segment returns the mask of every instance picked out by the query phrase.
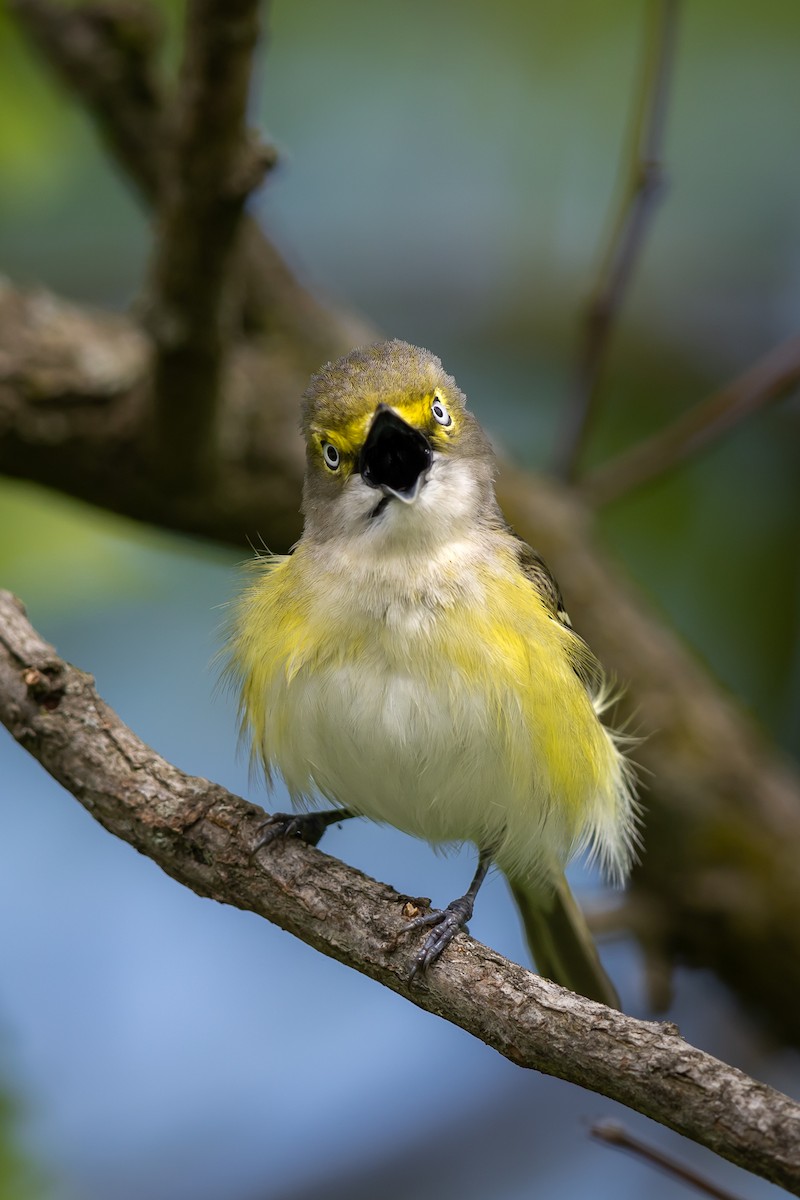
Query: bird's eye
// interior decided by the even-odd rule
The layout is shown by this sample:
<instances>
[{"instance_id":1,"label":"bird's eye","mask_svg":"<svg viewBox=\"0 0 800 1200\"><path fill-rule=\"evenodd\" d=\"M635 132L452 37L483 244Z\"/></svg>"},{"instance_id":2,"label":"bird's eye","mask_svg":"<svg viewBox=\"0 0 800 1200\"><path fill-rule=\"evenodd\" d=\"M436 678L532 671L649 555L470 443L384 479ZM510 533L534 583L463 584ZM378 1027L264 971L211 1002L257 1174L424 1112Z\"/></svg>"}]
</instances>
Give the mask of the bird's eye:
<instances>
[{"instance_id":1,"label":"bird's eye","mask_svg":"<svg viewBox=\"0 0 800 1200\"><path fill-rule=\"evenodd\" d=\"M452 424L452 418L439 397L435 395L431 408L432 414L435 420L442 426L447 427Z\"/></svg>"},{"instance_id":2,"label":"bird's eye","mask_svg":"<svg viewBox=\"0 0 800 1200\"><path fill-rule=\"evenodd\" d=\"M331 442L323 442L322 447L323 457L326 465L331 471L336 471L341 463L340 454L337 448Z\"/></svg>"}]
</instances>

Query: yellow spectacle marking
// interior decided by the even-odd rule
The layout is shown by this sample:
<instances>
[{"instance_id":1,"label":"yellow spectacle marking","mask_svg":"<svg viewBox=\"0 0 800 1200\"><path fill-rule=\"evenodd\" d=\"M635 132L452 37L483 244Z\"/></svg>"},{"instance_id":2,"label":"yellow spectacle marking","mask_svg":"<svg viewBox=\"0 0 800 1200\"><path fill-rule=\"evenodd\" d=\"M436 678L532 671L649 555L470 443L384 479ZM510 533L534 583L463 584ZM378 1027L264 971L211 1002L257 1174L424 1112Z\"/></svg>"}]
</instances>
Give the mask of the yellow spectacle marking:
<instances>
[{"instance_id":1,"label":"yellow spectacle marking","mask_svg":"<svg viewBox=\"0 0 800 1200\"><path fill-rule=\"evenodd\" d=\"M412 427L436 436L441 436L445 430L433 418L431 408L435 399L441 399L451 417L452 424L447 427L446 437L458 428L458 420L441 388L429 394L398 399L387 405ZM330 442L344 456L356 457L366 440L378 401L372 400L367 409L336 428L316 431L320 442Z\"/></svg>"}]
</instances>

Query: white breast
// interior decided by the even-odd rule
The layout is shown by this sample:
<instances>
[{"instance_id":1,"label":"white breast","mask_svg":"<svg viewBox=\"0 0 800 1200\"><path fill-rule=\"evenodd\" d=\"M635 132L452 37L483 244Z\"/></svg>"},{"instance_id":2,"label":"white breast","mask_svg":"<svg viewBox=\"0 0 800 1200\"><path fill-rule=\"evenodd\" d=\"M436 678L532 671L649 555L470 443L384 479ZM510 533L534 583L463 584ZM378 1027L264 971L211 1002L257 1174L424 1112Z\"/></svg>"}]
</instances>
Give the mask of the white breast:
<instances>
[{"instance_id":1,"label":"white breast","mask_svg":"<svg viewBox=\"0 0 800 1200\"><path fill-rule=\"evenodd\" d=\"M503 772L500 749L483 702L466 687L465 681L453 672L444 675L437 687L433 689L410 671L382 670L356 665L296 676L286 694L287 714L299 736L285 741L277 764L292 792L310 799L315 790L337 803L431 841L481 840L487 829L487 813Z\"/></svg>"}]
</instances>

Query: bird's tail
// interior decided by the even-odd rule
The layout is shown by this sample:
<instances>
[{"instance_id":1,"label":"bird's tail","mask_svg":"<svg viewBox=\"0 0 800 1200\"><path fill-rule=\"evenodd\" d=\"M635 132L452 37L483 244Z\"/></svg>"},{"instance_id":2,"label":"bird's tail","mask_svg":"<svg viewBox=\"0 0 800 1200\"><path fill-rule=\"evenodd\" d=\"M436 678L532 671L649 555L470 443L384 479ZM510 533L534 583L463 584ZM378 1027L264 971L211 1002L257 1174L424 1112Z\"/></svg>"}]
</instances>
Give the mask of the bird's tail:
<instances>
[{"instance_id":1,"label":"bird's tail","mask_svg":"<svg viewBox=\"0 0 800 1200\"><path fill-rule=\"evenodd\" d=\"M528 943L539 974L573 991L614 1008L620 1009L620 1002L615 988L602 966L594 941L581 911L570 890L565 877L561 873L554 892L548 897L525 890L512 882L511 889L520 911Z\"/></svg>"}]
</instances>

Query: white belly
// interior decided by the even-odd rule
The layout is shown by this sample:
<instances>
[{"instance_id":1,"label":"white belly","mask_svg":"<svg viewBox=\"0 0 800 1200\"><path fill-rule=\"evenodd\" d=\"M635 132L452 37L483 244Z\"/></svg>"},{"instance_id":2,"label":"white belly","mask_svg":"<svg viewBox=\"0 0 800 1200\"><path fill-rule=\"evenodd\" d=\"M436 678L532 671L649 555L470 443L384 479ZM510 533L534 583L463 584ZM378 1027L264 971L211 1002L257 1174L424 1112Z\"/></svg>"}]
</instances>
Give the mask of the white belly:
<instances>
[{"instance_id":1,"label":"white belly","mask_svg":"<svg viewBox=\"0 0 800 1200\"><path fill-rule=\"evenodd\" d=\"M293 680L289 702L300 734L290 759L279 764L290 789L307 794L310 780L325 797L374 819L387 821L407 831L437 841L469 838L474 827L482 823L474 816L485 804L496 765L489 741L485 711L479 701L471 700L456 679L451 688L441 687L433 691L409 674L378 677L358 668L343 667L322 676Z\"/></svg>"},{"instance_id":2,"label":"white belly","mask_svg":"<svg viewBox=\"0 0 800 1200\"><path fill-rule=\"evenodd\" d=\"M495 702L475 697L455 670L434 689L409 673L371 675L361 666L294 678L282 703L292 732L272 761L282 774L296 803L315 805L325 799L439 845L467 841L493 852L500 866L518 876L542 876L570 855L574 833L563 825L533 744L512 696L499 714Z\"/></svg>"}]
</instances>

